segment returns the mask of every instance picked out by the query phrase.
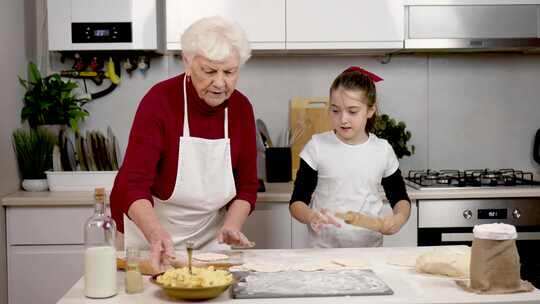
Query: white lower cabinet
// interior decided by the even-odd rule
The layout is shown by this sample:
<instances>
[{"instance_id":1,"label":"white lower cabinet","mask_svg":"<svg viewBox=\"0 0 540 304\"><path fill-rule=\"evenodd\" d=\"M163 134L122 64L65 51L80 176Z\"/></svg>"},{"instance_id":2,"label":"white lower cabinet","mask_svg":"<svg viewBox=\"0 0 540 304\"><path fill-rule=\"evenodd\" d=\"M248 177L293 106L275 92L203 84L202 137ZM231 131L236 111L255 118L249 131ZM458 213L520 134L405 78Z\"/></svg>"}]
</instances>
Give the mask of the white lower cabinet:
<instances>
[{"instance_id":1,"label":"white lower cabinet","mask_svg":"<svg viewBox=\"0 0 540 304\"><path fill-rule=\"evenodd\" d=\"M308 241L308 234L307 225L300 222L293 218L292 221L292 248L296 249L303 248L310 248Z\"/></svg>"},{"instance_id":2,"label":"white lower cabinet","mask_svg":"<svg viewBox=\"0 0 540 304\"><path fill-rule=\"evenodd\" d=\"M10 304L55 303L80 279L84 272L84 245L69 245L25 246L16 245L9 248L8 267L8 298Z\"/></svg>"},{"instance_id":3,"label":"white lower cabinet","mask_svg":"<svg viewBox=\"0 0 540 304\"><path fill-rule=\"evenodd\" d=\"M256 249L284 249L291 248L291 218L288 203L280 202L266 202L256 204L256 208L248 218L244 226L243 231L250 240L256 243Z\"/></svg>"},{"instance_id":4,"label":"white lower cabinet","mask_svg":"<svg viewBox=\"0 0 540 304\"><path fill-rule=\"evenodd\" d=\"M80 279L84 272L84 246L83 227L86 220L93 212L93 206L76 206L54 207L47 206L37 207L27 206L25 207L7 207L6 217L8 277L8 298L9 304L30 304L39 303L44 304L55 303Z\"/></svg>"}]
</instances>

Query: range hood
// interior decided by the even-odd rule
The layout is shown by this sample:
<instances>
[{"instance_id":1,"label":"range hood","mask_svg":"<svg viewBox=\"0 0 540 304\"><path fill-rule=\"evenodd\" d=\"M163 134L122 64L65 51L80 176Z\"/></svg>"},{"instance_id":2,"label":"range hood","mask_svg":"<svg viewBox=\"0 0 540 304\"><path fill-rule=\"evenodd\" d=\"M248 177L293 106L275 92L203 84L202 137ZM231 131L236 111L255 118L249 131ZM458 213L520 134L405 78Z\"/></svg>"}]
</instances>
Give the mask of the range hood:
<instances>
[{"instance_id":1,"label":"range hood","mask_svg":"<svg viewBox=\"0 0 540 304\"><path fill-rule=\"evenodd\" d=\"M406 50L459 51L533 51L540 48L540 4L513 5L455 5L450 4L446 5L406 5L405 10L405 41L404 46Z\"/></svg>"}]
</instances>

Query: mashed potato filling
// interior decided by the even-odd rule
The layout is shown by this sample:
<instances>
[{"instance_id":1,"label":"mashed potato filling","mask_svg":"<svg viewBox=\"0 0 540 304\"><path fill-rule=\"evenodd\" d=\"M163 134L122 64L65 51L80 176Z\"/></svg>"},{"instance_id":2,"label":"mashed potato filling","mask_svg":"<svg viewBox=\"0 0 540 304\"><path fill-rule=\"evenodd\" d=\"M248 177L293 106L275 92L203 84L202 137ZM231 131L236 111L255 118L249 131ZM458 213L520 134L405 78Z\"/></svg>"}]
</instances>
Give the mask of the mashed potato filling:
<instances>
[{"instance_id":1,"label":"mashed potato filling","mask_svg":"<svg viewBox=\"0 0 540 304\"><path fill-rule=\"evenodd\" d=\"M233 279L231 274L224 270L217 270L212 266L207 268L197 267L192 267L192 274L189 273L189 269L186 267L171 269L168 270L163 274L157 277L157 282L167 287L180 287L187 288L208 287L225 285L231 283Z\"/></svg>"}]
</instances>

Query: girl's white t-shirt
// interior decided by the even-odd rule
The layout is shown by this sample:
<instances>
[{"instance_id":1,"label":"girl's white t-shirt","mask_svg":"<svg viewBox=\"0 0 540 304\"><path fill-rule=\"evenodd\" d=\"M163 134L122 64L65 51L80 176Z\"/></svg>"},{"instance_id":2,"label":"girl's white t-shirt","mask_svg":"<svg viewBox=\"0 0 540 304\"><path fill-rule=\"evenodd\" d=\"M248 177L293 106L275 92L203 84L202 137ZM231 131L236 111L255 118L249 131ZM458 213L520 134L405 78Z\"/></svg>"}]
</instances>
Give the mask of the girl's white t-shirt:
<instances>
[{"instance_id":1,"label":"girl's white t-shirt","mask_svg":"<svg viewBox=\"0 0 540 304\"><path fill-rule=\"evenodd\" d=\"M337 180L351 180L369 194L374 196L378 196L382 178L392 175L399 167L399 162L390 144L384 139L379 138L370 132L367 142L353 145L344 143L331 131L322 133L313 135L300 154L300 156L310 167L318 172L318 178L334 178Z\"/></svg>"}]
</instances>

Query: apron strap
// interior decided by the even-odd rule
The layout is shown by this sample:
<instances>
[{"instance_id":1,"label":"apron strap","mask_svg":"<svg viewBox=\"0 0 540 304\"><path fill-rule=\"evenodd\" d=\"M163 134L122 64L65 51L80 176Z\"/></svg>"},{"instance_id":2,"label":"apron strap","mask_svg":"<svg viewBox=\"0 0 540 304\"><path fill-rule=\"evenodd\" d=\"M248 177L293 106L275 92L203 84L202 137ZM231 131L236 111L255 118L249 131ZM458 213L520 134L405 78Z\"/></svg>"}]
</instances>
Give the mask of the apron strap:
<instances>
[{"instance_id":1,"label":"apron strap","mask_svg":"<svg viewBox=\"0 0 540 304\"><path fill-rule=\"evenodd\" d=\"M186 78L189 76L185 75L183 81L183 86L184 106L184 115L183 132L183 136L186 137L190 137L189 125L188 116L187 100L186 85Z\"/></svg>"},{"instance_id":2,"label":"apron strap","mask_svg":"<svg viewBox=\"0 0 540 304\"><path fill-rule=\"evenodd\" d=\"M225 113L224 122L224 136L227 140L229 138L228 133L228 107L226 107L225 110L224 115Z\"/></svg>"},{"instance_id":3,"label":"apron strap","mask_svg":"<svg viewBox=\"0 0 540 304\"><path fill-rule=\"evenodd\" d=\"M186 81L187 75L185 75L183 81L183 85L184 107L184 115L183 132L183 136L186 137L190 137L189 123L188 118L187 98L186 87ZM224 122L224 138L229 138L228 131L228 107L226 107L225 110L224 115L225 113Z\"/></svg>"}]
</instances>

